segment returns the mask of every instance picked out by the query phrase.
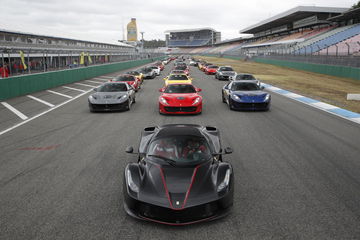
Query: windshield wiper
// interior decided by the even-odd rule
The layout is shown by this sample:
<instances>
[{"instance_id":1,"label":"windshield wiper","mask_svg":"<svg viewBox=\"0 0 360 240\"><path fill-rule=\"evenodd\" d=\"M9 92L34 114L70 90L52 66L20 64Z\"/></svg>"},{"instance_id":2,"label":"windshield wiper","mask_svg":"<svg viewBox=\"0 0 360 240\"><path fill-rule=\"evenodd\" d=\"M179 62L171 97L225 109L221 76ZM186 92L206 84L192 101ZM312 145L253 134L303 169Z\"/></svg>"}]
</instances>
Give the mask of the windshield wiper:
<instances>
[{"instance_id":1,"label":"windshield wiper","mask_svg":"<svg viewBox=\"0 0 360 240\"><path fill-rule=\"evenodd\" d=\"M172 166L176 166L176 161L172 159L157 155L149 155L147 156L154 157L155 157L163 160L167 163Z\"/></svg>"}]
</instances>

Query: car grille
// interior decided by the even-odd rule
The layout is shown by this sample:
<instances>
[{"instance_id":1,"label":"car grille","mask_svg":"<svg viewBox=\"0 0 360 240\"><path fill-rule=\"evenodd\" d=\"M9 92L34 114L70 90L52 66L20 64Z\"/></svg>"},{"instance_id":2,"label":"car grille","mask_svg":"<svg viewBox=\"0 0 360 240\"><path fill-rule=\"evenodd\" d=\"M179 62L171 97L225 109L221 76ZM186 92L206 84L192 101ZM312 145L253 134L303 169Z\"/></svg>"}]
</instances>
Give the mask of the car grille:
<instances>
[{"instance_id":1,"label":"car grille","mask_svg":"<svg viewBox=\"0 0 360 240\"><path fill-rule=\"evenodd\" d=\"M195 112L197 108L198 107L165 107L165 110L168 112Z\"/></svg>"},{"instance_id":2,"label":"car grille","mask_svg":"<svg viewBox=\"0 0 360 240\"><path fill-rule=\"evenodd\" d=\"M205 204L198 206L192 207L181 210L173 210L169 208L161 207L155 205L143 203L139 203L138 207L140 215L144 217L160 221L171 223L183 223L197 221L205 218L209 218L215 215L218 211L219 207L217 202L213 202Z\"/></svg>"},{"instance_id":3,"label":"car grille","mask_svg":"<svg viewBox=\"0 0 360 240\"><path fill-rule=\"evenodd\" d=\"M113 110L122 109L126 108L128 104L126 103L128 102L123 102L125 103L117 104L91 104L92 108L95 110Z\"/></svg>"},{"instance_id":4,"label":"car grille","mask_svg":"<svg viewBox=\"0 0 360 240\"><path fill-rule=\"evenodd\" d=\"M267 102L261 103L243 103L233 102L233 106L236 108L253 109L259 108L260 109L264 109L268 107L268 103Z\"/></svg>"}]
</instances>

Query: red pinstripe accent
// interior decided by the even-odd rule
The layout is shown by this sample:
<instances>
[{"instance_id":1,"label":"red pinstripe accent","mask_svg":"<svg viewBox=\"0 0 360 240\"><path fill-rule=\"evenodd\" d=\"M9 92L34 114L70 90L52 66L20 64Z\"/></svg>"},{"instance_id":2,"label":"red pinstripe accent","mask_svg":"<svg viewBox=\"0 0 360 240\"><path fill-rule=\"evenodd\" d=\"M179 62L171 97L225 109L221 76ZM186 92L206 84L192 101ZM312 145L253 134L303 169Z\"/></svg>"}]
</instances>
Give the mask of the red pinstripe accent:
<instances>
[{"instance_id":1,"label":"red pinstripe accent","mask_svg":"<svg viewBox=\"0 0 360 240\"><path fill-rule=\"evenodd\" d=\"M183 204L181 208L182 209L184 208L191 190L193 184L197 171L200 166L199 164L198 166L196 166L193 172L193 175L192 176L190 185L186 193L185 198L183 202Z\"/></svg>"},{"instance_id":2,"label":"red pinstripe accent","mask_svg":"<svg viewBox=\"0 0 360 240\"><path fill-rule=\"evenodd\" d=\"M167 198L168 198L169 204L171 209L174 210L183 210L185 206L190 193L190 191L192 187L198 169L201 165L196 166L193 172L193 173L189 187L187 191L182 205L181 208L175 208L173 207L169 192L167 186L165 179L164 173L162 167L158 165L155 165L159 168L161 177L163 183Z\"/></svg>"}]
</instances>

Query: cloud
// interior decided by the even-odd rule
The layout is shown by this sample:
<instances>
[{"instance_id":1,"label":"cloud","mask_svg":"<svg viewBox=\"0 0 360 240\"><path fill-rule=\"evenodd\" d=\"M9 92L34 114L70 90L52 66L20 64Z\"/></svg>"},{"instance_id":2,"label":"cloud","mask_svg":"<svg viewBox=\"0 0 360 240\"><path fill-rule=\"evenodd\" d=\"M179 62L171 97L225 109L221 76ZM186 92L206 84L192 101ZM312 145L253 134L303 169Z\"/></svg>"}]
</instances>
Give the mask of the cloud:
<instances>
[{"instance_id":1,"label":"cloud","mask_svg":"<svg viewBox=\"0 0 360 240\"><path fill-rule=\"evenodd\" d=\"M336 0L293 0L285 1L275 0L271 1L259 0L245 1L229 0L225 1L211 0L190 0L172 1L156 0L150 1L128 0L96 0L64 0L60 1L48 0L1 0L1 16L3 20L0 24L0 28L17 31L34 32L32 33L88 40L106 42L117 40L122 38L124 27L132 17L137 17L138 29L145 32L144 39L164 39L164 30L195 28L200 27L211 27L222 32L223 39L239 37L239 30L259 22L274 15L299 5L350 7L356 0L345 0L340 2Z\"/></svg>"}]
</instances>

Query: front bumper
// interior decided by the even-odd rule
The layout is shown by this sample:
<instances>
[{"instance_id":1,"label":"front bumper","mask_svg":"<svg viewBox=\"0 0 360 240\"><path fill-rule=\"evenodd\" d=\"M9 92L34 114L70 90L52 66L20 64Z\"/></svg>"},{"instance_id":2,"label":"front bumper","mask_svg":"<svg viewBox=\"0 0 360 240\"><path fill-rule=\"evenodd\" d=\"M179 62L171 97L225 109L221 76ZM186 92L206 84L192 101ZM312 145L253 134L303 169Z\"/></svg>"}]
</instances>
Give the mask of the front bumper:
<instances>
[{"instance_id":1,"label":"front bumper","mask_svg":"<svg viewBox=\"0 0 360 240\"><path fill-rule=\"evenodd\" d=\"M135 199L131 197L125 191L124 202L124 210L131 216L138 219L143 220L169 225L186 225L193 224L201 222L214 220L225 216L229 214L231 210L233 203L233 190L221 198L215 201L210 202L180 210L174 210L170 208L158 206L148 203L143 202Z\"/></svg>"},{"instance_id":2,"label":"front bumper","mask_svg":"<svg viewBox=\"0 0 360 240\"><path fill-rule=\"evenodd\" d=\"M94 104L89 102L89 105L90 111L97 112L97 111L101 112L114 111L118 111L127 110L128 108L128 102L129 100L126 101L121 103L107 104Z\"/></svg>"},{"instance_id":3,"label":"front bumper","mask_svg":"<svg viewBox=\"0 0 360 240\"><path fill-rule=\"evenodd\" d=\"M231 76L232 77L234 76L223 75L218 75L218 79L221 80L229 80Z\"/></svg>"},{"instance_id":4,"label":"front bumper","mask_svg":"<svg viewBox=\"0 0 360 240\"><path fill-rule=\"evenodd\" d=\"M269 110L270 106L270 101L266 102L240 102L233 100L231 100L230 103L232 109L239 110L260 110L258 111L265 110Z\"/></svg>"},{"instance_id":5,"label":"front bumper","mask_svg":"<svg viewBox=\"0 0 360 240\"><path fill-rule=\"evenodd\" d=\"M160 103L159 104L159 112L162 114L198 114L202 112L202 103L196 105L184 106L176 106L164 105Z\"/></svg>"}]
</instances>

